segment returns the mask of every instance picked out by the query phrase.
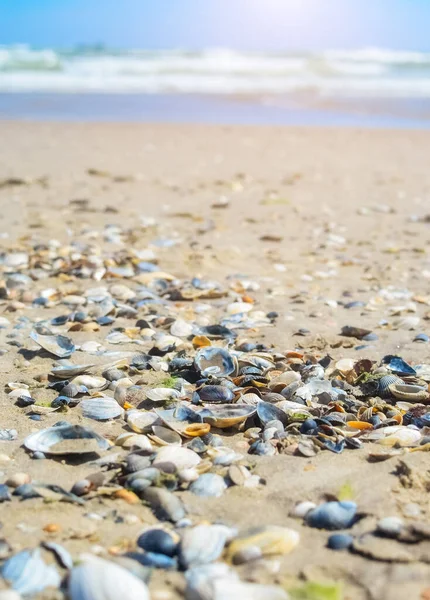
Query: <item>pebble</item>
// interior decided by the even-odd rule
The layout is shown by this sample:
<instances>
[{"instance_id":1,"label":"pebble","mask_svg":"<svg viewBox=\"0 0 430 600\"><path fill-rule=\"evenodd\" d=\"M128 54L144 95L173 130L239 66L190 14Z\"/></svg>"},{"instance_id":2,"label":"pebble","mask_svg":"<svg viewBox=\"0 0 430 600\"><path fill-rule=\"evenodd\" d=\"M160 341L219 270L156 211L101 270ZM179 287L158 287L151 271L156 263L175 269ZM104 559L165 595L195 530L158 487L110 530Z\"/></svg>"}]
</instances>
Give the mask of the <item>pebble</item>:
<instances>
[{"instance_id":1,"label":"pebble","mask_svg":"<svg viewBox=\"0 0 430 600\"><path fill-rule=\"evenodd\" d=\"M338 533L340 534L333 534L328 538L327 547L333 550L341 550L349 548L352 544L354 540L353 536L346 534Z\"/></svg>"},{"instance_id":2,"label":"pebble","mask_svg":"<svg viewBox=\"0 0 430 600\"><path fill-rule=\"evenodd\" d=\"M21 472L19 472L10 476L6 481L6 485L12 488L18 488L18 487L31 482L31 478L29 474Z\"/></svg>"},{"instance_id":3,"label":"pebble","mask_svg":"<svg viewBox=\"0 0 430 600\"><path fill-rule=\"evenodd\" d=\"M291 516L298 518L304 519L308 513L316 507L316 504L312 502L308 501L303 501L295 506L291 512Z\"/></svg>"},{"instance_id":4,"label":"pebble","mask_svg":"<svg viewBox=\"0 0 430 600\"><path fill-rule=\"evenodd\" d=\"M397 537L401 532L404 527L404 523L402 519L394 516L395 517L386 517L380 520L377 524L377 532L388 537Z\"/></svg>"}]
</instances>

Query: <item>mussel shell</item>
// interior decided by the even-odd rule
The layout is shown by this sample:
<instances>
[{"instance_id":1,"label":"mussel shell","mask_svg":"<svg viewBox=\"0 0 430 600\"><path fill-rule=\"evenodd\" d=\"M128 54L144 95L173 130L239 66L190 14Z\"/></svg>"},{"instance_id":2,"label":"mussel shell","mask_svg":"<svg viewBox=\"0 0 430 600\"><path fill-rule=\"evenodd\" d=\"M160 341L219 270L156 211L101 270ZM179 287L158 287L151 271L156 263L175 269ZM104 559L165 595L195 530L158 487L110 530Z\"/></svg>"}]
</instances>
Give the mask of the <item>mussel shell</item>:
<instances>
[{"instance_id":1,"label":"mussel shell","mask_svg":"<svg viewBox=\"0 0 430 600\"><path fill-rule=\"evenodd\" d=\"M119 597L122 600L149 600L149 594L148 589L145 583L127 570L116 564L91 555L84 555L80 564L72 569L69 576L67 593L70 600L117 600Z\"/></svg>"},{"instance_id":2,"label":"mussel shell","mask_svg":"<svg viewBox=\"0 0 430 600\"><path fill-rule=\"evenodd\" d=\"M87 373L91 368L95 366L94 364L83 365L61 364L51 369L51 375L58 379L66 379L73 378L79 375Z\"/></svg>"},{"instance_id":3,"label":"mussel shell","mask_svg":"<svg viewBox=\"0 0 430 600\"><path fill-rule=\"evenodd\" d=\"M143 532L137 539L137 545L146 552L150 552L154 553L163 554L167 556L172 557L176 555L178 548L178 539L176 539L172 533L158 527L156 528L152 528Z\"/></svg>"},{"instance_id":4,"label":"mussel shell","mask_svg":"<svg viewBox=\"0 0 430 600\"><path fill-rule=\"evenodd\" d=\"M42 559L39 548L32 551L25 550L13 556L6 561L1 568L1 576L10 584L12 589L24 596L34 596L48 587L59 587L61 579L55 567L46 565Z\"/></svg>"},{"instance_id":5,"label":"mussel shell","mask_svg":"<svg viewBox=\"0 0 430 600\"><path fill-rule=\"evenodd\" d=\"M391 371L399 375L416 375L416 371L400 357L392 355L387 355L382 359L382 363Z\"/></svg>"},{"instance_id":6,"label":"mussel shell","mask_svg":"<svg viewBox=\"0 0 430 600\"><path fill-rule=\"evenodd\" d=\"M31 339L48 352L60 358L69 358L76 348L71 339L65 336L59 335L42 335L36 327L30 334Z\"/></svg>"},{"instance_id":7,"label":"mussel shell","mask_svg":"<svg viewBox=\"0 0 430 600\"><path fill-rule=\"evenodd\" d=\"M124 415L124 410L113 398L103 397L101 398L94 398L81 401L79 406L80 406L82 413L84 417L100 421L110 420Z\"/></svg>"},{"instance_id":8,"label":"mussel shell","mask_svg":"<svg viewBox=\"0 0 430 600\"><path fill-rule=\"evenodd\" d=\"M267 402L261 401L256 405L257 414L263 426L264 426L269 422L273 420L277 420L281 422L285 427L288 423L288 417L286 413L282 410L276 406Z\"/></svg>"},{"instance_id":9,"label":"mussel shell","mask_svg":"<svg viewBox=\"0 0 430 600\"><path fill-rule=\"evenodd\" d=\"M196 393L200 401L204 403L212 403L225 404L230 402L234 399L235 395L231 389L226 386L222 385L206 385L196 391Z\"/></svg>"},{"instance_id":10,"label":"mussel shell","mask_svg":"<svg viewBox=\"0 0 430 600\"><path fill-rule=\"evenodd\" d=\"M205 408L199 413L203 420L213 426L219 428L227 428L239 425L241 423L251 416L256 413L256 407L244 404L228 404L226 405L217 405L210 408Z\"/></svg>"},{"instance_id":11,"label":"mussel shell","mask_svg":"<svg viewBox=\"0 0 430 600\"><path fill-rule=\"evenodd\" d=\"M200 349L197 353L195 359L195 366L200 371L203 376L214 375L221 377L227 376L235 371L235 363L231 354L223 348L211 346L207 346Z\"/></svg>"},{"instance_id":12,"label":"mussel shell","mask_svg":"<svg viewBox=\"0 0 430 600\"><path fill-rule=\"evenodd\" d=\"M24 445L26 449L32 452L42 452L47 455L79 455L97 452L100 450L106 450L110 448L110 443L100 435L88 428L77 425L71 425L67 423L66 424L39 431L28 436L24 441Z\"/></svg>"}]
</instances>

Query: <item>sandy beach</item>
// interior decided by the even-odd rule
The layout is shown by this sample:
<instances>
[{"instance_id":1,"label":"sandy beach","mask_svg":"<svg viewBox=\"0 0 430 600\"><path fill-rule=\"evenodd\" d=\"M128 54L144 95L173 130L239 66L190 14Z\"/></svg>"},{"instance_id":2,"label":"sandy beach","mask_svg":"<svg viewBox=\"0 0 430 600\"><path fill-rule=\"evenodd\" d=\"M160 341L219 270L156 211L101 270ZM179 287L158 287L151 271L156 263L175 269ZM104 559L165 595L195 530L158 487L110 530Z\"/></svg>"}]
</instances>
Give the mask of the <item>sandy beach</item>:
<instances>
[{"instance_id":1,"label":"sandy beach","mask_svg":"<svg viewBox=\"0 0 430 600\"><path fill-rule=\"evenodd\" d=\"M277 312L271 326L251 328L240 336L282 353L297 352L321 358L381 361L385 355L400 355L409 365L430 364L429 343L413 341L418 334L430 334L430 170L430 131L228 126L1 122L0 164L1 252L28 251L29 245L57 240L59 248L78 240L109 252L150 249L160 270L186 281L193 277L219 281L236 301L240 282L250 282L238 296L248 296L262 315ZM345 600L424 600L430 597L429 470L427 452L402 450L385 461L368 461L377 444L364 443L362 448L336 454L325 450L309 457L284 454L251 457L264 484L252 489L232 485L220 498L202 498L185 491L180 493L193 521L219 521L242 530L255 525L285 525L300 533L300 542L293 552L258 568L242 565L241 578L290 587L293 582L308 580L342 582ZM7 382L26 382L36 400L47 404L59 394L34 378L47 375L55 359L37 352L24 319L43 320L71 312L60 300L45 308L30 303L44 290L62 285L68 294L81 295L89 288L121 283L134 287L127 279L93 281L71 277L36 279L23 291L1 297L0 314L10 322L0 330L0 428L17 429L17 440L0 441L0 484L19 471L30 475L33 481L55 483L67 490L97 468L87 463L72 464L59 460L33 460L22 446L25 436L62 420L89 425L76 406L65 413L49 413L36 422L8 396ZM94 549L103 554L131 548L143 526L157 522L148 506L96 494L82 506L63 502L45 502L42 498L2 503L0 513L0 535L15 552L48 539L63 544L73 554ZM384 538L371 549L339 553L326 548L328 531L312 529L290 514L296 503L338 497L345 488L364 516L351 530L357 536L374 530L379 518L397 515L407 524L427 523L427 536L410 544ZM153 600L183 598L184 581L182 573L156 570L150 584ZM93 339L114 350L137 351L133 344L110 345L104 342L110 326L91 331L67 331L77 345ZM107 422L90 421L89 426L111 440L128 429L121 419ZM340 334L346 325L370 330L376 339L365 341ZM171 310L186 319L194 319L191 304L178 299ZM230 436L226 444L246 455L248 446L242 435ZM107 362L101 357L75 354L71 362ZM133 327L137 319L119 318L112 327ZM116 227L133 232L124 239L114 233ZM45 526L55 523L59 527L50 534ZM224 299L207 301L217 309ZM150 386L151 373L142 373ZM13 329L22 319L23 329ZM47 591L43 597L58 598Z\"/></svg>"}]
</instances>

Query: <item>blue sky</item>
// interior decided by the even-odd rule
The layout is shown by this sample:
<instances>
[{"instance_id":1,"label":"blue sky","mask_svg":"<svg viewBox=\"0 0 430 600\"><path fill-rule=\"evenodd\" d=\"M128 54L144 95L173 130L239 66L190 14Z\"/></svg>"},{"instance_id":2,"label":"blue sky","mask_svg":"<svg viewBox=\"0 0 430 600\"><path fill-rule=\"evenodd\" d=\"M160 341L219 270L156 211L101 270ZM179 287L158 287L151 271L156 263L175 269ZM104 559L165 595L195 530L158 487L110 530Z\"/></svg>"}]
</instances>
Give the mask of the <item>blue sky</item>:
<instances>
[{"instance_id":1,"label":"blue sky","mask_svg":"<svg viewBox=\"0 0 430 600\"><path fill-rule=\"evenodd\" d=\"M276 50L286 49L354 48L368 46L423 50L430 50L430 0L0 0L0 44L27 43L34 45L62 47L100 42L117 47L160 48L184 47L188 48L217 47Z\"/></svg>"}]
</instances>

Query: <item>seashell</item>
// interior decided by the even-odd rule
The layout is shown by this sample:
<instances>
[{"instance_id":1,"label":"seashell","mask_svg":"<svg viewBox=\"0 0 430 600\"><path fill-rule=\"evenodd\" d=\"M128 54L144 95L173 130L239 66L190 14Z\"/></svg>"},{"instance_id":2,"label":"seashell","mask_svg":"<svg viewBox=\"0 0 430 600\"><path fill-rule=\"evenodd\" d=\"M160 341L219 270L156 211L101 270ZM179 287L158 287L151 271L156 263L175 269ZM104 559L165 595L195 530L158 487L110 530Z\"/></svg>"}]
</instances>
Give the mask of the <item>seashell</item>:
<instances>
[{"instance_id":1,"label":"seashell","mask_svg":"<svg viewBox=\"0 0 430 600\"><path fill-rule=\"evenodd\" d=\"M292 511L290 515L296 518L302 518L304 519L309 512L309 511L314 509L316 506L316 504L312 502L308 501L303 501L296 505Z\"/></svg>"},{"instance_id":2,"label":"seashell","mask_svg":"<svg viewBox=\"0 0 430 600\"><path fill-rule=\"evenodd\" d=\"M160 419L158 415L154 412L146 411L142 411L135 409L133 409L126 412L126 420L128 425L134 432L139 433L146 433L150 432L154 424L160 423Z\"/></svg>"},{"instance_id":3,"label":"seashell","mask_svg":"<svg viewBox=\"0 0 430 600\"><path fill-rule=\"evenodd\" d=\"M142 498L148 502L155 515L161 520L169 520L175 523L184 518L186 513L184 506L180 498L167 490L163 488L159 488L149 487L143 491Z\"/></svg>"},{"instance_id":4,"label":"seashell","mask_svg":"<svg viewBox=\"0 0 430 600\"><path fill-rule=\"evenodd\" d=\"M76 482L73 486L71 490L71 493L79 497L84 495L88 493L92 490L94 486L92 482L91 481L87 479L83 479Z\"/></svg>"},{"instance_id":5,"label":"seashell","mask_svg":"<svg viewBox=\"0 0 430 600\"><path fill-rule=\"evenodd\" d=\"M11 497L8 485L4 484L0 484L0 504L3 502L12 500L11 499Z\"/></svg>"},{"instance_id":6,"label":"seashell","mask_svg":"<svg viewBox=\"0 0 430 600\"><path fill-rule=\"evenodd\" d=\"M178 446L166 446L157 451L156 456L153 462L153 466L155 467L159 464L166 463L170 463L174 464L177 470L180 470L192 468L198 465L201 461L201 459L197 453L187 448Z\"/></svg>"},{"instance_id":7,"label":"seashell","mask_svg":"<svg viewBox=\"0 0 430 600\"><path fill-rule=\"evenodd\" d=\"M269 422L275 420L280 421L285 427L288 423L288 417L284 411L272 404L264 401L260 401L257 405L257 414L263 426L264 426Z\"/></svg>"},{"instance_id":8,"label":"seashell","mask_svg":"<svg viewBox=\"0 0 430 600\"><path fill-rule=\"evenodd\" d=\"M63 364L59 364L59 365L51 369L50 374L54 377L58 379L70 379L86 373L96 365L92 364L83 365Z\"/></svg>"},{"instance_id":9,"label":"seashell","mask_svg":"<svg viewBox=\"0 0 430 600\"><path fill-rule=\"evenodd\" d=\"M332 534L328 539L327 543L327 547L333 550L340 550L347 549L351 547L354 541L353 535L345 534L342 533L338 534Z\"/></svg>"},{"instance_id":10,"label":"seashell","mask_svg":"<svg viewBox=\"0 0 430 600\"><path fill-rule=\"evenodd\" d=\"M197 469L196 468L193 468L189 469L185 469L178 472L178 478L181 482L186 483L190 483L196 480L197 480L200 475Z\"/></svg>"},{"instance_id":11,"label":"seashell","mask_svg":"<svg viewBox=\"0 0 430 600\"><path fill-rule=\"evenodd\" d=\"M13 556L6 561L1 568L1 574L5 581L9 583L12 589L24 596L31 596L35 595L49 587L58 588L60 584L61 579L55 567L46 565L42 559L39 548L33 551L24 550Z\"/></svg>"},{"instance_id":12,"label":"seashell","mask_svg":"<svg viewBox=\"0 0 430 600\"><path fill-rule=\"evenodd\" d=\"M71 570L68 582L67 594L70 600L115 600L120 597L123 600L150 600L149 592L145 583L127 570L115 563L101 559L92 555L83 555L81 558L82 562Z\"/></svg>"},{"instance_id":13,"label":"seashell","mask_svg":"<svg viewBox=\"0 0 430 600\"><path fill-rule=\"evenodd\" d=\"M421 434L419 430L410 427L402 426L389 426L377 430L375 433L383 432L383 436L381 439L377 440L379 444L386 446L407 447L416 444L421 438Z\"/></svg>"},{"instance_id":14,"label":"seashell","mask_svg":"<svg viewBox=\"0 0 430 600\"><path fill-rule=\"evenodd\" d=\"M189 490L196 495L204 497L220 497L227 488L224 478L217 474L211 473L204 473L190 485Z\"/></svg>"},{"instance_id":15,"label":"seashell","mask_svg":"<svg viewBox=\"0 0 430 600\"><path fill-rule=\"evenodd\" d=\"M8 381L7 386L10 390L22 389L20 390L28 390L29 388L30 387L26 384L18 382L9 382Z\"/></svg>"},{"instance_id":16,"label":"seashell","mask_svg":"<svg viewBox=\"0 0 430 600\"><path fill-rule=\"evenodd\" d=\"M143 553L139 552L127 552L125 556L139 562L142 566L161 569L168 570L177 570L177 562L176 558L169 557L163 554L156 553L152 552L147 552Z\"/></svg>"},{"instance_id":17,"label":"seashell","mask_svg":"<svg viewBox=\"0 0 430 600\"><path fill-rule=\"evenodd\" d=\"M391 396L391 392L389 386L393 384L402 384L404 381L395 375L386 375L382 377L378 380L378 384L377 393L383 398L388 398Z\"/></svg>"},{"instance_id":18,"label":"seashell","mask_svg":"<svg viewBox=\"0 0 430 600\"><path fill-rule=\"evenodd\" d=\"M198 437L206 435L210 432L211 427L209 423L194 423L187 426L183 431L183 435L187 437Z\"/></svg>"},{"instance_id":19,"label":"seashell","mask_svg":"<svg viewBox=\"0 0 430 600\"><path fill-rule=\"evenodd\" d=\"M247 393L240 396L239 398L239 402L245 404L252 405L250 406L255 406L261 401L261 397L255 393L250 392L252 393Z\"/></svg>"},{"instance_id":20,"label":"seashell","mask_svg":"<svg viewBox=\"0 0 430 600\"><path fill-rule=\"evenodd\" d=\"M150 467L151 463L150 457L144 456L140 455L142 454L129 454L126 458L126 464L125 469L126 473L135 473L142 470Z\"/></svg>"},{"instance_id":21,"label":"seashell","mask_svg":"<svg viewBox=\"0 0 430 600\"><path fill-rule=\"evenodd\" d=\"M157 444L164 446L171 445L176 445L181 446L182 442L181 436L176 432L166 427L156 425L152 427L152 434L148 433L148 437Z\"/></svg>"},{"instance_id":22,"label":"seashell","mask_svg":"<svg viewBox=\"0 0 430 600\"><path fill-rule=\"evenodd\" d=\"M81 345L80 348L81 351L90 354L97 354L100 350L104 349L103 348L102 344L94 340L88 340Z\"/></svg>"},{"instance_id":23,"label":"seashell","mask_svg":"<svg viewBox=\"0 0 430 600\"><path fill-rule=\"evenodd\" d=\"M181 337L187 337L193 334L193 324L189 323L182 319L179 318L171 325L170 332L172 336Z\"/></svg>"},{"instance_id":24,"label":"seashell","mask_svg":"<svg viewBox=\"0 0 430 600\"><path fill-rule=\"evenodd\" d=\"M351 326L344 326L341 331L341 335L344 336L349 337L353 337L359 339L363 339L366 335L373 333L369 330L357 327Z\"/></svg>"},{"instance_id":25,"label":"seashell","mask_svg":"<svg viewBox=\"0 0 430 600\"><path fill-rule=\"evenodd\" d=\"M397 356L387 355L382 360L382 364L386 366L389 370L396 374L401 376L406 375L411 375L416 376L416 371L401 358Z\"/></svg>"},{"instance_id":26,"label":"seashell","mask_svg":"<svg viewBox=\"0 0 430 600\"><path fill-rule=\"evenodd\" d=\"M221 555L224 549L225 544L231 538L231 531L228 527L221 525L203 525L205 524L186 529L182 535L179 547L179 562L181 567L185 570L200 565L204 565L216 561Z\"/></svg>"},{"instance_id":27,"label":"seashell","mask_svg":"<svg viewBox=\"0 0 430 600\"><path fill-rule=\"evenodd\" d=\"M105 397L95 398L81 401L79 406L80 406L82 413L84 417L100 421L104 421L114 419L123 415L124 411L113 398Z\"/></svg>"},{"instance_id":28,"label":"seashell","mask_svg":"<svg viewBox=\"0 0 430 600\"><path fill-rule=\"evenodd\" d=\"M118 404L124 408L130 408L135 407L142 403L147 398L147 394L145 389L139 386L133 385L132 386L118 385L115 390L114 397Z\"/></svg>"},{"instance_id":29,"label":"seashell","mask_svg":"<svg viewBox=\"0 0 430 600\"><path fill-rule=\"evenodd\" d=\"M289 554L299 544L300 538L299 533L291 529L277 526L269 526L252 529L236 538L232 542L228 547L226 553L226 559L230 562L235 563L237 555L243 552L245 548L254 547L259 547L262 556L272 556Z\"/></svg>"},{"instance_id":30,"label":"seashell","mask_svg":"<svg viewBox=\"0 0 430 600\"><path fill-rule=\"evenodd\" d=\"M344 358L336 362L335 366L336 370L345 375L346 374L354 370L355 359Z\"/></svg>"},{"instance_id":31,"label":"seashell","mask_svg":"<svg viewBox=\"0 0 430 600\"><path fill-rule=\"evenodd\" d=\"M243 486L247 480L251 477L251 473L244 465L240 465L232 464L229 468L228 475L230 480L234 485Z\"/></svg>"},{"instance_id":32,"label":"seashell","mask_svg":"<svg viewBox=\"0 0 430 600\"><path fill-rule=\"evenodd\" d=\"M97 452L101 450L106 450L110 448L110 443L105 439L91 429L77 425L64 424L39 431L28 436L24 441L24 445L26 449L32 452L41 452L47 455L80 455Z\"/></svg>"},{"instance_id":33,"label":"seashell","mask_svg":"<svg viewBox=\"0 0 430 600\"><path fill-rule=\"evenodd\" d=\"M221 385L206 385L196 391L196 394L201 402L206 403L214 403L225 404L230 402L234 399L235 395L231 389L225 386Z\"/></svg>"},{"instance_id":34,"label":"seashell","mask_svg":"<svg viewBox=\"0 0 430 600\"><path fill-rule=\"evenodd\" d=\"M393 383L388 386L391 394L395 399L411 402L419 402L423 403L429 399L429 394L426 388L416 385L401 384L397 383Z\"/></svg>"},{"instance_id":35,"label":"seashell","mask_svg":"<svg viewBox=\"0 0 430 600\"><path fill-rule=\"evenodd\" d=\"M28 389L22 388L15 388L10 392L8 393L8 397L12 400L16 400L23 397L26 398L31 398L31 394Z\"/></svg>"},{"instance_id":36,"label":"seashell","mask_svg":"<svg viewBox=\"0 0 430 600\"><path fill-rule=\"evenodd\" d=\"M111 382L115 382L120 380L124 378L126 378L126 373L120 369L118 368L113 367L107 369L102 373L104 378L108 381Z\"/></svg>"},{"instance_id":37,"label":"seashell","mask_svg":"<svg viewBox=\"0 0 430 600\"><path fill-rule=\"evenodd\" d=\"M132 448L136 449L143 450L148 453L152 453L153 449L152 445L150 441L146 435L137 434L129 432L124 433L119 435L115 440L115 445L125 448Z\"/></svg>"},{"instance_id":38,"label":"seashell","mask_svg":"<svg viewBox=\"0 0 430 600\"><path fill-rule=\"evenodd\" d=\"M137 538L137 545L146 552L149 552L161 554L172 557L176 555L178 548L178 543L179 539L172 534L172 533L160 528L152 528L145 531Z\"/></svg>"},{"instance_id":39,"label":"seashell","mask_svg":"<svg viewBox=\"0 0 430 600\"><path fill-rule=\"evenodd\" d=\"M234 427L242 423L256 412L256 408L248 405L237 404L227 405L218 405L203 409L199 414L203 419L203 421L215 427L222 428Z\"/></svg>"},{"instance_id":40,"label":"seashell","mask_svg":"<svg viewBox=\"0 0 430 600\"><path fill-rule=\"evenodd\" d=\"M14 429L0 429L0 441L11 441L16 440L18 436L18 432Z\"/></svg>"},{"instance_id":41,"label":"seashell","mask_svg":"<svg viewBox=\"0 0 430 600\"><path fill-rule=\"evenodd\" d=\"M154 402L164 402L175 399L179 398L181 394L179 391L173 388L156 388L152 389L146 390L146 398Z\"/></svg>"},{"instance_id":42,"label":"seashell","mask_svg":"<svg viewBox=\"0 0 430 600\"><path fill-rule=\"evenodd\" d=\"M42 546L49 551L53 553L58 563L64 568L69 570L73 568L73 560L70 554L64 547L57 543L48 541L46 542L42 542Z\"/></svg>"},{"instance_id":43,"label":"seashell","mask_svg":"<svg viewBox=\"0 0 430 600\"><path fill-rule=\"evenodd\" d=\"M338 502L333 501L322 504L311 510L306 514L305 519L306 523L311 527L330 530L347 529L351 527L356 520L356 515L357 507L356 503L348 501Z\"/></svg>"},{"instance_id":44,"label":"seashell","mask_svg":"<svg viewBox=\"0 0 430 600\"><path fill-rule=\"evenodd\" d=\"M416 316L406 316L401 318L394 321L393 324L393 329L397 330L399 329L408 331L416 329L420 322L420 318Z\"/></svg>"},{"instance_id":45,"label":"seashell","mask_svg":"<svg viewBox=\"0 0 430 600\"><path fill-rule=\"evenodd\" d=\"M187 600L215 600L215 586L221 582L225 582L231 585L239 581L238 575L225 563L219 562L211 564L201 565L194 568L188 569L185 574L187 585L185 592L185 596ZM239 595L232 596L233 598L244 599L248 600L249 595ZM221 600L229 598L229 594L218 596L217 600Z\"/></svg>"},{"instance_id":46,"label":"seashell","mask_svg":"<svg viewBox=\"0 0 430 600\"><path fill-rule=\"evenodd\" d=\"M414 368L416 372L416 376L427 383L430 383L430 365L422 364L420 365L416 365Z\"/></svg>"},{"instance_id":47,"label":"seashell","mask_svg":"<svg viewBox=\"0 0 430 600\"><path fill-rule=\"evenodd\" d=\"M40 327L36 327L30 334L31 339L48 352L60 358L65 358L70 357L75 350L76 349L71 339L65 336L59 335L52 335L50 334L46 335L41 333L42 329Z\"/></svg>"},{"instance_id":48,"label":"seashell","mask_svg":"<svg viewBox=\"0 0 430 600\"><path fill-rule=\"evenodd\" d=\"M226 350L219 347L207 346L198 350L195 359L195 366L200 371L203 376L213 375L219 377L224 377L231 374L235 371L235 364L232 355Z\"/></svg>"},{"instance_id":49,"label":"seashell","mask_svg":"<svg viewBox=\"0 0 430 600\"><path fill-rule=\"evenodd\" d=\"M89 390L93 391L97 390L100 391L106 389L108 386L108 381L103 377L98 377L86 374L82 374L77 376L73 381L74 384L78 386L83 386Z\"/></svg>"}]
</instances>

